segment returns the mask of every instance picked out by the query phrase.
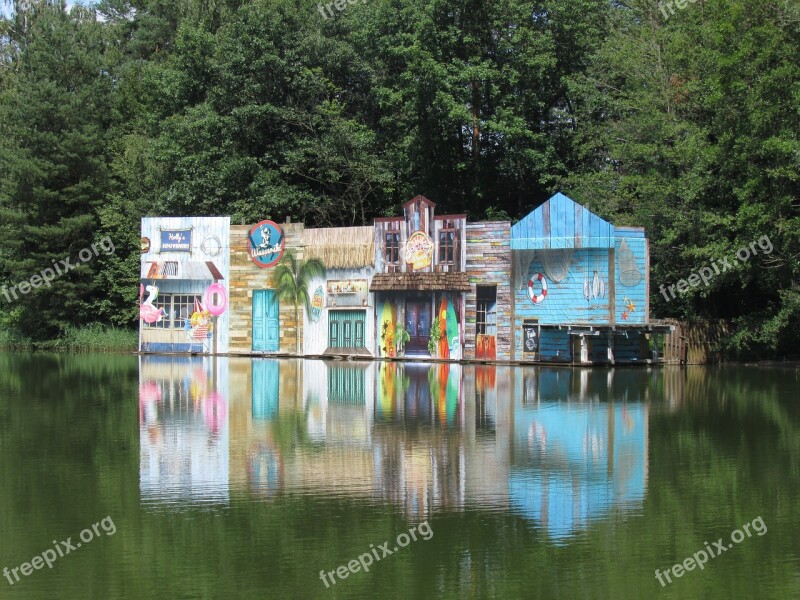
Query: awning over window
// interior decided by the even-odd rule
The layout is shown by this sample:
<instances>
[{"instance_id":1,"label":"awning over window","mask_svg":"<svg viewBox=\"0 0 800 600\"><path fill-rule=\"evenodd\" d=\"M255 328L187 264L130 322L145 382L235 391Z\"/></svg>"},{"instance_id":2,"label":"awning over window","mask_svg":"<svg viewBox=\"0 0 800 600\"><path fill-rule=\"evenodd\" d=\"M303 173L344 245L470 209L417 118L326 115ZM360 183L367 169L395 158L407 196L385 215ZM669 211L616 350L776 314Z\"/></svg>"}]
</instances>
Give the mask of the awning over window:
<instances>
[{"instance_id":1,"label":"awning over window","mask_svg":"<svg viewBox=\"0 0 800 600\"><path fill-rule=\"evenodd\" d=\"M374 275L370 287L370 292L381 291L451 291L468 292L471 288L467 274L462 272L454 273L423 273L384 273Z\"/></svg>"},{"instance_id":2,"label":"awning over window","mask_svg":"<svg viewBox=\"0 0 800 600\"><path fill-rule=\"evenodd\" d=\"M141 279L191 280L198 281L222 281L224 278L220 271L212 261L207 261L203 262L197 261L182 262L165 260L166 261L147 261L142 263L141 268Z\"/></svg>"}]
</instances>

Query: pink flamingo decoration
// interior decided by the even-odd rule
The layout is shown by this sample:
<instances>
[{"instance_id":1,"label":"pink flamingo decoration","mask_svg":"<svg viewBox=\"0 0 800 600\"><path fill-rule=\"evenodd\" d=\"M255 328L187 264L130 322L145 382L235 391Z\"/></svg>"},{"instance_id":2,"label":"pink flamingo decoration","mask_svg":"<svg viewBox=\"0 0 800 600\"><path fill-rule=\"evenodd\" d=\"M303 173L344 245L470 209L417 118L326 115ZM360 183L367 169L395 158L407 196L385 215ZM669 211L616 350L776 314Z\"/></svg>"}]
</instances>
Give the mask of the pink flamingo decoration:
<instances>
[{"instance_id":1,"label":"pink flamingo decoration","mask_svg":"<svg viewBox=\"0 0 800 600\"><path fill-rule=\"evenodd\" d=\"M160 321L167 315L163 308L158 309L152 304L158 294L158 286L150 285L146 288L149 294L147 300L142 303L142 300L145 290L144 286L140 284L140 319L149 324L152 324Z\"/></svg>"},{"instance_id":2,"label":"pink flamingo decoration","mask_svg":"<svg viewBox=\"0 0 800 600\"><path fill-rule=\"evenodd\" d=\"M144 423L145 419L149 422L157 421L157 405L161 400L162 396L161 391L157 383L151 381L140 385L139 390L139 411L140 423Z\"/></svg>"}]
</instances>

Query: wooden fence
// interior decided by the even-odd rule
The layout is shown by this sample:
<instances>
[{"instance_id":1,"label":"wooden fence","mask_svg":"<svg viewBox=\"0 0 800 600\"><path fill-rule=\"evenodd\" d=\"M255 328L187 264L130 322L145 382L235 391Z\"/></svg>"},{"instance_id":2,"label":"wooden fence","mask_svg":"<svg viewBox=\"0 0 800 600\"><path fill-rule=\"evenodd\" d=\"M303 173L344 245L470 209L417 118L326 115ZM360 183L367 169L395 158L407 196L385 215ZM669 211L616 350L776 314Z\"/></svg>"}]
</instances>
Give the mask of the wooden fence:
<instances>
[{"instance_id":1,"label":"wooden fence","mask_svg":"<svg viewBox=\"0 0 800 600\"><path fill-rule=\"evenodd\" d=\"M722 357L718 349L720 340L731 333L731 326L726 321L702 321L688 322L671 319L666 319L665 322L676 327L673 332L665 335L664 354L664 363L669 364L707 364L720 362Z\"/></svg>"}]
</instances>

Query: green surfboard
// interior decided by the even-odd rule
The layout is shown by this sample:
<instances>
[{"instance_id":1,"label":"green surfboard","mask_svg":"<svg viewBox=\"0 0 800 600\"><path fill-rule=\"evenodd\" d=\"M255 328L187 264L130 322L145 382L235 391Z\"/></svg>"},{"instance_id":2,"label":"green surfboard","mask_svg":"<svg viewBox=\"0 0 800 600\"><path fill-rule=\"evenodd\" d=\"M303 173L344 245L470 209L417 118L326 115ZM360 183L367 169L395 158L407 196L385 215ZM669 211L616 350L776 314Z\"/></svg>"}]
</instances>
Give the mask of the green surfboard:
<instances>
[{"instance_id":1,"label":"green surfboard","mask_svg":"<svg viewBox=\"0 0 800 600\"><path fill-rule=\"evenodd\" d=\"M457 316L452 299L448 297L446 312L446 322L447 336L449 347L450 358L459 358L460 356L458 352L460 344Z\"/></svg>"}]
</instances>

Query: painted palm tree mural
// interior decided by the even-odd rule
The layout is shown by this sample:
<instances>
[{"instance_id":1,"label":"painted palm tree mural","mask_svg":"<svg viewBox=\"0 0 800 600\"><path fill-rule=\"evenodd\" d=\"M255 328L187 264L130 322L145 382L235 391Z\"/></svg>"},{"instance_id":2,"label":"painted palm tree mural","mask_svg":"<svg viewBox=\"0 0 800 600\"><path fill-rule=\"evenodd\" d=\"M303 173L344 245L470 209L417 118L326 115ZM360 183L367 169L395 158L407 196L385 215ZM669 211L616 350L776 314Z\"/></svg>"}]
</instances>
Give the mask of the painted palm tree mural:
<instances>
[{"instance_id":1,"label":"painted palm tree mural","mask_svg":"<svg viewBox=\"0 0 800 600\"><path fill-rule=\"evenodd\" d=\"M279 297L284 300L293 304L295 308L296 336L296 352L300 354L300 318L299 311L301 303L305 308L310 315L311 309L311 301L312 295L309 291L311 283L317 278L324 278L326 274L326 267L319 259L313 258L302 261L298 261L293 251L286 251L276 268L275 275L277 285L276 290Z\"/></svg>"}]
</instances>

